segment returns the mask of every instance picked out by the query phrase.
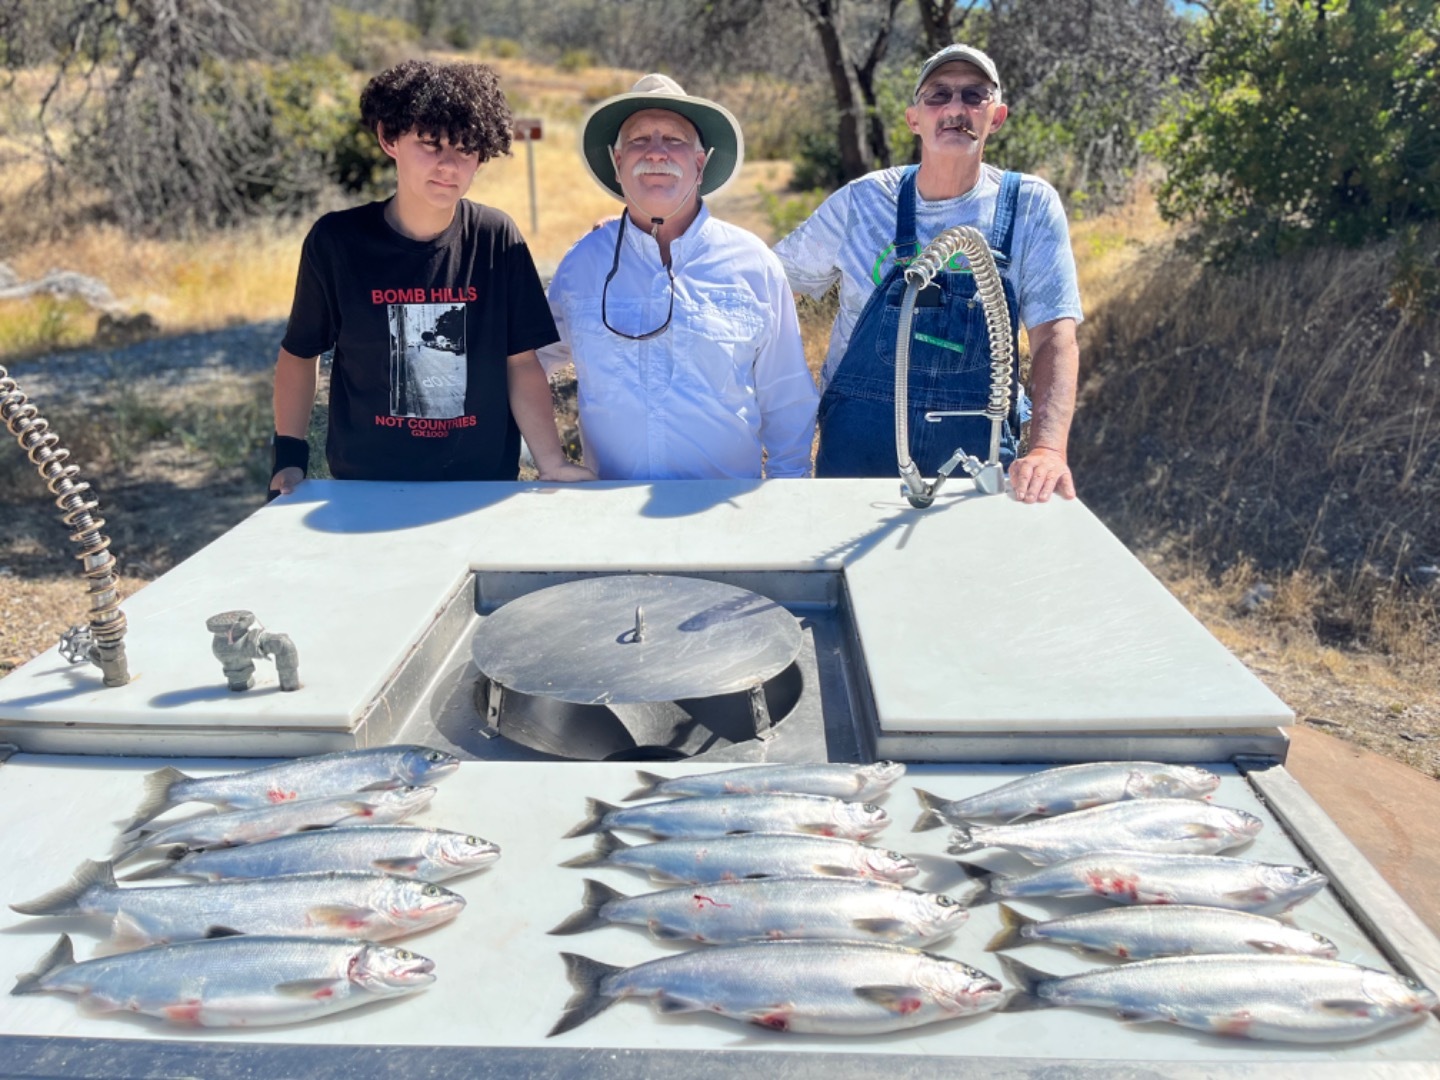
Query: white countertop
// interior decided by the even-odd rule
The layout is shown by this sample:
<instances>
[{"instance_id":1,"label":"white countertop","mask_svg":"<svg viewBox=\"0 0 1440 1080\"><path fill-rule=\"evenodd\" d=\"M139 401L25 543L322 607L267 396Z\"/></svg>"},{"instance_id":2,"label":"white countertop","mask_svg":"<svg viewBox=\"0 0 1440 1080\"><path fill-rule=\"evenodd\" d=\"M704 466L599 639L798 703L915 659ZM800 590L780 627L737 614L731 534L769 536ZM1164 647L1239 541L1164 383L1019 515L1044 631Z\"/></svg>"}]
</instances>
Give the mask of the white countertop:
<instances>
[{"instance_id":1,"label":"white countertop","mask_svg":"<svg viewBox=\"0 0 1440 1080\"><path fill-rule=\"evenodd\" d=\"M130 685L104 689L98 669L68 665L53 648L0 681L0 739L25 743L26 728L93 730L147 727L347 733L472 571L843 571L882 728L887 732L1208 730L1286 725L1291 712L1202 628L1078 500L1033 506L976 494L968 481L956 481L924 512L910 508L893 480L777 480L550 486L534 484L403 484L314 481L261 510L126 601ZM252 610L266 630L291 636L300 654L301 691L281 694L272 663L258 661L254 690L229 693L204 624L208 616L236 608Z\"/></svg>"},{"instance_id":2,"label":"white countertop","mask_svg":"<svg viewBox=\"0 0 1440 1080\"><path fill-rule=\"evenodd\" d=\"M1071 1009L984 1015L883 1036L845 1038L777 1033L704 1015L659 1016L644 1002L623 1001L565 1036L545 1038L571 994L559 953L575 952L609 964L633 965L679 949L631 926L611 926L560 938L545 933L579 908L586 876L633 895L656 889L644 875L614 867L570 869L557 864L591 849L594 837L560 838L585 816L586 795L617 803L635 787L635 767L616 763L467 763L439 784L436 799L414 822L473 833L501 845L502 857L490 870L444 883L468 900L457 920L399 943L436 961L436 982L421 993L297 1025L239 1030L179 1028L141 1015L87 1015L68 994L48 993L4 998L0 1035L353 1045L562 1047L809 1051L1037 1058L1057 1061L1192 1062L1432 1062L1440 1058L1440 1024L1435 1019L1360 1044L1331 1046L1267 1043L1210 1036L1161 1024L1125 1024L1099 1010ZM84 858L103 858L142 794L144 775L162 760L18 756L0 767L0 821L26 821L26 827L0 830L0 975L31 971L62 930L74 934L77 959L89 959L109 930L102 919L18 916L4 906L31 899L64 883ZM950 799L976 794L1031 770L1022 767L932 766L912 768L882 801L893 821L872 842L918 857L924 872L910 884L928 890L954 889L959 873L944 853L950 830L909 831L919 813L916 786ZM1333 939L1343 960L1384 968L1389 965L1328 889L1294 910L1295 923ZM1305 859L1242 777L1221 765L1222 784L1213 801L1257 813L1267 824L1253 844L1228 854L1266 862L1303 863ZM977 905L955 935L929 950L970 964L1011 983L985 945L1001 927L998 908ZM1036 945L1017 950L1017 959L1063 975L1107 964L1054 946ZM1017 902L1014 906L1037 918L1105 906L1078 899ZM1015 856L990 850L977 861L1006 873L1033 869ZM705 765L661 765L653 769L666 775L703 771ZM222 761L181 762L188 773L207 774ZM206 808L193 803L165 817L187 817ZM640 834L625 833L626 843L642 842Z\"/></svg>"}]
</instances>

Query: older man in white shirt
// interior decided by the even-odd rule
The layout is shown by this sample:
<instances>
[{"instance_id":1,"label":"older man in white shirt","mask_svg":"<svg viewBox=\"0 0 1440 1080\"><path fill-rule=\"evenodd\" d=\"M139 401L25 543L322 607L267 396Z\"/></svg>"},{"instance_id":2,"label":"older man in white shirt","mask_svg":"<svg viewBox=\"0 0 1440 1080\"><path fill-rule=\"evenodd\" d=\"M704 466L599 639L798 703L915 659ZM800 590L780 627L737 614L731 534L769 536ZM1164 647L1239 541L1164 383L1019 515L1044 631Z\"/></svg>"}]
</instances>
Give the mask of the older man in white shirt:
<instances>
[{"instance_id":1,"label":"older man in white shirt","mask_svg":"<svg viewBox=\"0 0 1440 1080\"><path fill-rule=\"evenodd\" d=\"M755 235L712 217L702 198L728 184L743 159L743 139L735 117L713 101L687 95L673 79L655 73L592 109L581 130L582 155L595 181L626 203L625 214L588 234L565 255L547 292L562 341L539 352L550 373L573 360L577 374L580 429L586 462L601 479L632 480L809 476L818 394L804 358L792 294L779 260Z\"/></svg>"}]
</instances>

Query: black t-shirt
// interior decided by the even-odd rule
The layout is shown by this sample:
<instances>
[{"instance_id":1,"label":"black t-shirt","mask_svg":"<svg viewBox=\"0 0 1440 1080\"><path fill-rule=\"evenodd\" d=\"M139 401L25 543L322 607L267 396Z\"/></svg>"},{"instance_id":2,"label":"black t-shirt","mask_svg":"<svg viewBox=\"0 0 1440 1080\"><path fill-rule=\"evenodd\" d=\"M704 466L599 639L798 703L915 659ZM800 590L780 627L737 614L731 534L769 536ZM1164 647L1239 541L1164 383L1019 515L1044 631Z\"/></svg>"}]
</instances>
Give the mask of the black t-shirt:
<instances>
[{"instance_id":1,"label":"black t-shirt","mask_svg":"<svg viewBox=\"0 0 1440 1080\"><path fill-rule=\"evenodd\" d=\"M499 211L461 199L453 222L439 237L422 243L400 235L384 219L385 201L325 215L312 228L303 246L294 302L282 347L293 355L312 358L334 347L326 453L331 473L339 479L414 480L514 480L518 474L520 436L508 404L507 357L556 342L558 334L528 248L510 218Z\"/></svg>"}]
</instances>

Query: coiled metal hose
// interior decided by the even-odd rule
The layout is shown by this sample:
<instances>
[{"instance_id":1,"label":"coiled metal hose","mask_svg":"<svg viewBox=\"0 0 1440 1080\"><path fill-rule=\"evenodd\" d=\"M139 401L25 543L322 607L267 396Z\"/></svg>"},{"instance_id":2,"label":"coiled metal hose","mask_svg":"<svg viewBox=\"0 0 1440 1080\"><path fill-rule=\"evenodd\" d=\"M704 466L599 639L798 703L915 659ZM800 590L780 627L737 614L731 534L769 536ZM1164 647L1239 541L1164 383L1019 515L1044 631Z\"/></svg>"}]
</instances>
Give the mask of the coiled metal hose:
<instances>
[{"instance_id":1,"label":"coiled metal hose","mask_svg":"<svg viewBox=\"0 0 1440 1080\"><path fill-rule=\"evenodd\" d=\"M913 503L926 506L961 455L959 450L932 487L925 485L910 455L908 424L908 373L913 313L917 296L956 254L964 254L972 270L986 320L992 360L990 384L984 415L992 421L988 463L998 464L1002 426L1011 408L1013 359L1011 324L1000 274L984 233L972 226L956 226L941 232L905 270L907 288L901 302L896 353L895 412L896 449L899 469Z\"/></svg>"},{"instance_id":2,"label":"coiled metal hose","mask_svg":"<svg viewBox=\"0 0 1440 1080\"><path fill-rule=\"evenodd\" d=\"M84 627L72 628L62 640L62 652L73 662L88 660L101 668L105 686L123 686L130 680L123 641L126 630L126 618L120 610L114 558L109 551L110 539L100 532L106 521L94 513L98 506L87 482L75 480L80 468L68 463L69 451L58 445L59 439L2 364L0 367L0 418L33 463L53 495L67 527L73 530L69 539L78 545L83 574L89 579L90 612L88 633Z\"/></svg>"}]
</instances>

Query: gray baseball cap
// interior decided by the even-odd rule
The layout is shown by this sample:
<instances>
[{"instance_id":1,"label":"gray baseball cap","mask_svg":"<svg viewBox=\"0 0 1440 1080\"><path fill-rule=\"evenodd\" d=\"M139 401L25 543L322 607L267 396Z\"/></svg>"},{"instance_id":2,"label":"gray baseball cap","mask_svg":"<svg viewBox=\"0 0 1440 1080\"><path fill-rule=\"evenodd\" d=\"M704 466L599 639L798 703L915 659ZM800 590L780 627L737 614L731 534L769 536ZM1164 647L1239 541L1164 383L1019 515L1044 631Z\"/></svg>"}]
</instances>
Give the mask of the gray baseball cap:
<instances>
[{"instance_id":1,"label":"gray baseball cap","mask_svg":"<svg viewBox=\"0 0 1440 1080\"><path fill-rule=\"evenodd\" d=\"M961 61L967 62L979 69L995 84L997 90L1001 89L1001 83L995 63L986 53L974 47L962 44L952 44L942 49L927 59L920 70L912 97L912 101L917 100L922 86L930 75L941 66L950 62Z\"/></svg>"}]
</instances>

